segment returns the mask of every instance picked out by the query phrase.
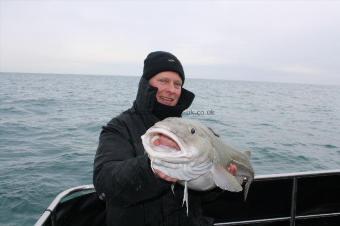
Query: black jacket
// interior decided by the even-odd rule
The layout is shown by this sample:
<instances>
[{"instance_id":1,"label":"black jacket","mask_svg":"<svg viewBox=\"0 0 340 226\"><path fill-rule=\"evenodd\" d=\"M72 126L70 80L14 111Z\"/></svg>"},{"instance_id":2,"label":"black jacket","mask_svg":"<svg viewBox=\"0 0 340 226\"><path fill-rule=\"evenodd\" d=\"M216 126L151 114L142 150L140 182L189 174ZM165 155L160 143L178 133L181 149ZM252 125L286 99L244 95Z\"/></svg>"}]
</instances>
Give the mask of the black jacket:
<instances>
[{"instance_id":1,"label":"black jacket","mask_svg":"<svg viewBox=\"0 0 340 226\"><path fill-rule=\"evenodd\" d=\"M183 187L176 184L174 195L171 189L171 184L163 180L156 177L151 170L149 159L145 153L141 140L141 136L145 133L147 129L154 125L159 119L152 114L157 89L149 85L147 80L141 78L137 95L133 107L114 118L102 129L99 140L99 144L95 158L93 181L98 195L106 201L106 218L107 225L114 226L149 226L167 225L171 226L212 225L212 220L202 217L200 193L189 191L189 216L186 215L186 207L182 206L183 192ZM178 106L183 111L190 106L194 98L194 94L184 89L182 91Z\"/></svg>"}]
</instances>

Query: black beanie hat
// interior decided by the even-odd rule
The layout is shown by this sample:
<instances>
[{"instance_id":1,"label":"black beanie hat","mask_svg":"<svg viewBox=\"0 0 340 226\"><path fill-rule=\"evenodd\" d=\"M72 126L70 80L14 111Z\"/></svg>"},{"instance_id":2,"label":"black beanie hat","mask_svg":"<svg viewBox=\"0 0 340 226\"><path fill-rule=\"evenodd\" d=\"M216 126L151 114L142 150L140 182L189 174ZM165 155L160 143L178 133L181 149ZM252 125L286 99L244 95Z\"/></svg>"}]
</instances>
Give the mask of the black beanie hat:
<instances>
[{"instance_id":1,"label":"black beanie hat","mask_svg":"<svg viewBox=\"0 0 340 226\"><path fill-rule=\"evenodd\" d=\"M161 72L166 71L170 71L177 72L181 78L184 85L184 83L185 77L183 68L180 62L177 58L177 57L172 54L168 52L162 51L157 51L149 53L144 61L143 75L142 75L146 80L150 80L153 76Z\"/></svg>"}]
</instances>

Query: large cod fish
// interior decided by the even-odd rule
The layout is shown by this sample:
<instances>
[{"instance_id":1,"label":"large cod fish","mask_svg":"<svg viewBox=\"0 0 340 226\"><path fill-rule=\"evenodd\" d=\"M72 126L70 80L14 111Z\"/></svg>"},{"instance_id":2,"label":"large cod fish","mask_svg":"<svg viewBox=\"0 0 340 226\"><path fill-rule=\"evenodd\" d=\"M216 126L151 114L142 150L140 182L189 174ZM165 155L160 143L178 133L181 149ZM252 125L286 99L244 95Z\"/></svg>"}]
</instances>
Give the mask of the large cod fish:
<instances>
[{"instance_id":1,"label":"large cod fish","mask_svg":"<svg viewBox=\"0 0 340 226\"><path fill-rule=\"evenodd\" d=\"M146 131L142 138L143 145L150 159L152 168L159 170L171 177L178 179L178 182L184 186L184 190L183 205L185 202L188 210L188 188L194 190L203 191L212 189L216 187L233 192L239 192L243 190L242 186L245 182L244 189L244 199L246 199L251 182L252 183L254 176L253 168L250 162L250 152L241 152L236 150L225 144L213 130L196 121L180 118L174 118L170 117L158 122ZM163 145L155 145L154 141L158 139L161 135L165 136L178 144L179 149ZM227 170L231 163L237 165L237 172L235 176Z\"/></svg>"}]
</instances>

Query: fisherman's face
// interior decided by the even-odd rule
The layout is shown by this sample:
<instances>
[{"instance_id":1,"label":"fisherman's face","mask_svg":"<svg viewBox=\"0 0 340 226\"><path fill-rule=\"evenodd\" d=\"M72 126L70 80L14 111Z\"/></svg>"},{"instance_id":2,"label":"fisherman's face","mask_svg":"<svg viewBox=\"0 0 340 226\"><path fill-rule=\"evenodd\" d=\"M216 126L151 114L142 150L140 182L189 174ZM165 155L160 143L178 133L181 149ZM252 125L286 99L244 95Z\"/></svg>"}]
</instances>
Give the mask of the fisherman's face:
<instances>
[{"instance_id":1,"label":"fisherman's face","mask_svg":"<svg viewBox=\"0 0 340 226\"><path fill-rule=\"evenodd\" d=\"M170 106L174 106L177 104L181 94L182 86L182 80L178 73L170 71L164 71L166 72L161 72L157 74L150 79L149 84L154 87L158 88L158 90L156 96L157 101L162 104Z\"/></svg>"}]
</instances>

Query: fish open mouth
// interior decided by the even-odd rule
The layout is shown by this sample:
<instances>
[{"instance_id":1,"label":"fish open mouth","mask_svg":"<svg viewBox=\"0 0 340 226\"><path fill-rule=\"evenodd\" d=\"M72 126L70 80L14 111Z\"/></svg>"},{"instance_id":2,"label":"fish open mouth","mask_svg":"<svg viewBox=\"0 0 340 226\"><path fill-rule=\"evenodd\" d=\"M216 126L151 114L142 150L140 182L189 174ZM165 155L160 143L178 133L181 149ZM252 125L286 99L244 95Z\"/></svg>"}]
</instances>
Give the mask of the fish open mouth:
<instances>
[{"instance_id":1,"label":"fish open mouth","mask_svg":"<svg viewBox=\"0 0 340 226\"><path fill-rule=\"evenodd\" d=\"M164 152L168 151L175 152L179 152L182 150L182 146L179 140L175 134L162 128L154 128L149 134L149 143L152 148L158 151L162 151Z\"/></svg>"},{"instance_id":2,"label":"fish open mouth","mask_svg":"<svg viewBox=\"0 0 340 226\"><path fill-rule=\"evenodd\" d=\"M152 146L158 146L161 148L166 147L166 149L170 149L179 151L181 150L180 147L176 141L169 136L165 135L167 134L159 133L154 133L151 137L150 142Z\"/></svg>"},{"instance_id":3,"label":"fish open mouth","mask_svg":"<svg viewBox=\"0 0 340 226\"><path fill-rule=\"evenodd\" d=\"M185 142L173 132L167 128L159 127L152 127L148 129L146 134L142 136L142 141L145 149L149 156L152 161L160 161L170 163L180 164L189 162L193 160L192 154L193 150L185 144ZM169 142L161 143L154 142L161 137L165 138Z\"/></svg>"}]
</instances>

